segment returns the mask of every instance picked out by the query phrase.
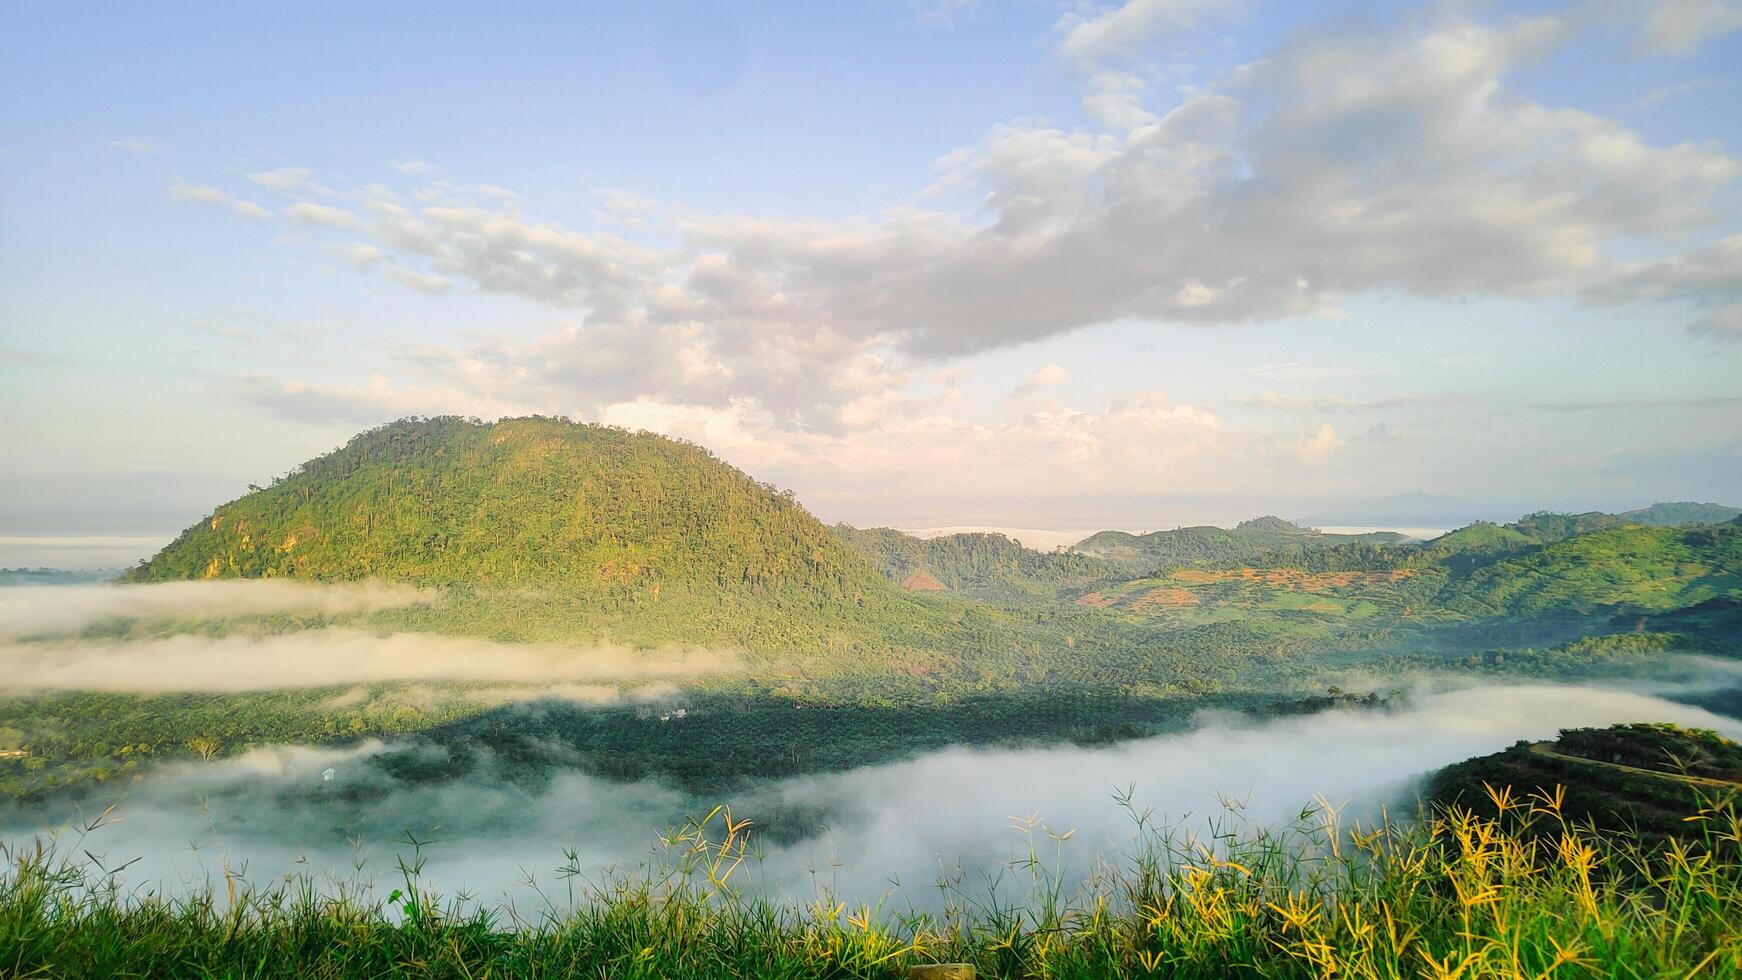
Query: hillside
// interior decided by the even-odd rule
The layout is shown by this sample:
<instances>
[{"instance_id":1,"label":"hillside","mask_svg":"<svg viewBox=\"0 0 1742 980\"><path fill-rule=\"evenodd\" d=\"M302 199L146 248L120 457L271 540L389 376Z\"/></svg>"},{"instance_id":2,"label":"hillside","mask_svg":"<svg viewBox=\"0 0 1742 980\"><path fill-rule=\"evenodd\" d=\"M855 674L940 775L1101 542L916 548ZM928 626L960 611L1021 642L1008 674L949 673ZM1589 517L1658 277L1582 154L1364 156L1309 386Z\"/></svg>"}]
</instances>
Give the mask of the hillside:
<instances>
[{"instance_id":1,"label":"hillside","mask_svg":"<svg viewBox=\"0 0 1742 980\"><path fill-rule=\"evenodd\" d=\"M1505 557L1516 556L1581 535L1623 527L1630 524L1669 528L1722 524L1738 517L1735 509L1713 504L1661 503L1620 514L1597 512L1574 514L1538 511L1505 525L1484 522L1477 522L1450 532L1427 543L1422 549L1425 555L1457 572L1469 572Z\"/></svg>"},{"instance_id":2,"label":"hillside","mask_svg":"<svg viewBox=\"0 0 1742 980\"><path fill-rule=\"evenodd\" d=\"M1512 801L1527 804L1533 796L1562 789L1561 813L1570 821L1651 838L1676 836L1700 839L1705 829L1683 819L1698 807L1699 794L1714 798L1742 791L1742 746L1711 732L1657 724L1624 724L1605 729L1562 729L1556 742L1520 743L1499 753L1458 763L1436 772L1428 782L1426 797L1441 805L1456 803L1492 816L1496 809L1490 789L1510 792ZM1558 834L1558 822L1542 828Z\"/></svg>"},{"instance_id":3,"label":"hillside","mask_svg":"<svg viewBox=\"0 0 1742 980\"><path fill-rule=\"evenodd\" d=\"M999 533L961 533L923 539L889 528L859 529L842 523L833 529L837 537L871 562L888 579L917 591L946 591L992 602L1014 602L1057 598L1063 590L1086 585L1111 575L1114 569L1098 559L1069 551L1043 552L1029 549Z\"/></svg>"},{"instance_id":4,"label":"hillside","mask_svg":"<svg viewBox=\"0 0 1742 980\"><path fill-rule=\"evenodd\" d=\"M1527 552L1493 561L1452 582L1439 598L1445 608L1468 616L1530 616L1551 613L1593 613L1601 611L1662 611L1694 605L1716 597L1742 595L1742 529L1735 526L1683 528L1626 525L1575 535Z\"/></svg>"},{"instance_id":5,"label":"hillside","mask_svg":"<svg viewBox=\"0 0 1742 980\"><path fill-rule=\"evenodd\" d=\"M1070 550L1105 562L1128 574L1145 573L1171 566L1225 567L1296 558L1311 553L1350 544L1391 545L1407 541L1403 536L1389 531L1356 535L1328 534L1268 516L1248 520L1231 529L1212 526L1198 526L1138 534L1120 531L1104 531L1088 537Z\"/></svg>"},{"instance_id":6,"label":"hillside","mask_svg":"<svg viewBox=\"0 0 1742 980\"><path fill-rule=\"evenodd\" d=\"M283 577L327 582L377 578L453 588L440 618L394 625L522 639L570 639L606 634L634 642L728 642L738 646L824 649L887 641L910 626L927 635L938 630L943 614L904 593L793 500L692 445L649 434L542 418L479 422L447 417L403 420L360 434L342 447L304 464L270 486L223 505L126 577L131 581Z\"/></svg>"},{"instance_id":7,"label":"hillside","mask_svg":"<svg viewBox=\"0 0 1742 980\"><path fill-rule=\"evenodd\" d=\"M797 503L694 446L649 434L540 418L475 423L451 417L398 422L361 434L341 448L298 467L288 477L222 506L128 576L133 581L276 576L344 581L375 577L429 584L560 585L569 588L625 587L648 590L686 581L731 590L795 590L832 596L876 586L868 567Z\"/></svg>"}]
</instances>

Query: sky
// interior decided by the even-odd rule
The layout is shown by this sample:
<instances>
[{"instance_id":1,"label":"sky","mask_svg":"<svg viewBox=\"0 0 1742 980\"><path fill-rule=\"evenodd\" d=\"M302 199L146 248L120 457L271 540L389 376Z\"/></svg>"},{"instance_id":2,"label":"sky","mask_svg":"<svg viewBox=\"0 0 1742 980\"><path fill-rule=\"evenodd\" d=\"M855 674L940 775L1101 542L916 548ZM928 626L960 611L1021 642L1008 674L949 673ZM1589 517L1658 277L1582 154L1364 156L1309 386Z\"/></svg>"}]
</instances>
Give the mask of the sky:
<instances>
[{"instance_id":1,"label":"sky","mask_svg":"<svg viewBox=\"0 0 1742 980\"><path fill-rule=\"evenodd\" d=\"M0 537L165 535L365 429L406 415L560 415L686 437L797 496L823 519L912 527L1148 528L1274 513L1361 524L1361 502L1419 492L1450 497L1471 517L1700 499L1742 504L1742 78L1740 0L1374 3L1191 0L705 4L84 4L10 1L0 17Z\"/></svg>"}]
</instances>

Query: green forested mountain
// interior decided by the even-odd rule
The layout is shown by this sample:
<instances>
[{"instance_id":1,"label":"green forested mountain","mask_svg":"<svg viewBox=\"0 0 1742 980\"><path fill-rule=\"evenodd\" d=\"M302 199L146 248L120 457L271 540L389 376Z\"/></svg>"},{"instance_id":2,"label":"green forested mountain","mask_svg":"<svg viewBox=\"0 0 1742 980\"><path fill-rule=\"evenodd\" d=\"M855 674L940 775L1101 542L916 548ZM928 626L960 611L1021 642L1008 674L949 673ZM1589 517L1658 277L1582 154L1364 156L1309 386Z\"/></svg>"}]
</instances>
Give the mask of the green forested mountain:
<instances>
[{"instance_id":1,"label":"green forested mountain","mask_svg":"<svg viewBox=\"0 0 1742 980\"><path fill-rule=\"evenodd\" d=\"M754 650L799 650L823 662L866 646L905 646L945 628L949 612L900 590L786 494L754 480L694 445L647 434L540 417L486 423L443 417L404 420L372 430L243 498L228 502L127 576L132 581L284 577L328 582L378 578L447 587L447 601L435 612L410 611L386 617L392 627L478 633L505 640L579 640L601 635L636 643L722 643Z\"/></svg>"},{"instance_id":2,"label":"green forested mountain","mask_svg":"<svg viewBox=\"0 0 1742 980\"><path fill-rule=\"evenodd\" d=\"M329 581L376 577L430 584L553 585L583 591L621 587L650 592L676 583L703 583L712 588L838 596L882 587L876 575L793 499L725 464L700 447L648 434L537 417L483 423L447 417L403 420L359 435L344 446L299 467L274 485L222 506L129 576L133 581L282 576Z\"/></svg>"}]
</instances>

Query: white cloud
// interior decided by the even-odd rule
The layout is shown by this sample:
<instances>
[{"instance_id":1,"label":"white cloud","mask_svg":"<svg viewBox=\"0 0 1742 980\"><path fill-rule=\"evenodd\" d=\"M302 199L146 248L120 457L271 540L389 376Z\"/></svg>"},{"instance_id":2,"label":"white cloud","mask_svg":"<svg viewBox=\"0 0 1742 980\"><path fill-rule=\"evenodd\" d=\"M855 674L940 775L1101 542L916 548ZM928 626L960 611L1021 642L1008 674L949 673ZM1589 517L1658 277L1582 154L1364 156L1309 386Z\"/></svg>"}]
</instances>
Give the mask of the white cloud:
<instances>
[{"instance_id":1,"label":"white cloud","mask_svg":"<svg viewBox=\"0 0 1742 980\"><path fill-rule=\"evenodd\" d=\"M1335 450L1346 444L1338 435L1333 426L1327 423L1321 425L1301 442L1296 450L1303 461L1315 465L1324 463Z\"/></svg>"},{"instance_id":2,"label":"white cloud","mask_svg":"<svg viewBox=\"0 0 1742 980\"><path fill-rule=\"evenodd\" d=\"M355 229L360 227L361 223L357 216L351 212L341 208L307 202L299 202L287 208L284 213L294 221L300 224L345 229Z\"/></svg>"},{"instance_id":3,"label":"white cloud","mask_svg":"<svg viewBox=\"0 0 1742 980\"><path fill-rule=\"evenodd\" d=\"M211 204L225 207L238 216L252 220L271 220L274 216L271 212L252 201L240 199L226 192L204 184L191 183L178 180L170 185L170 195L177 200Z\"/></svg>"},{"instance_id":4,"label":"white cloud","mask_svg":"<svg viewBox=\"0 0 1742 980\"><path fill-rule=\"evenodd\" d=\"M899 455L914 441L969 452L1018 431L1062 448L1134 423L1129 412L1070 412L994 424L941 414L956 390L925 378L938 362L1116 320L1218 325L1330 314L1345 297L1378 292L1430 298L1582 296L1592 302L1693 303L1700 332L1727 336L1733 287L1702 284L1703 251L1649 266L1617 262L1611 251L1674 247L1725 219L1713 203L1735 186L1739 163L1712 143L1651 144L1614 119L1530 100L1507 83L1600 17L1475 15L1488 8L1451 4L1410 12L1382 26L1297 33L1263 59L1184 91L1136 71L1092 69L1083 102L1094 125L1079 130L1019 119L936 161L937 188L973 194L982 206L964 214L903 205L878 215L824 221L699 212L618 191L600 192L597 231L526 216L508 190L436 184L343 191L352 211L299 202L292 219L349 228L357 240L341 253L354 267L428 294L479 292L525 297L563 317L541 336L487 335L465 346L408 351L403 377L365 392L279 392L264 399L295 413L312 404L424 405L423 395L450 394L458 405L516 405L591 417L607 411L637 413L844 466L877 465L877 451L817 450L849 432ZM1075 18L1059 28L1066 51L1109 57L1220 14L1221 4L1140 2ZM1292 364L1253 370L1278 385L1341 376L1323 366ZM1332 400L1266 395L1255 407L1355 411ZM1341 441L1334 432L1305 434L1301 457L1326 458ZM314 174L273 172L275 182L315 184ZM201 200L235 200L201 184Z\"/></svg>"},{"instance_id":5,"label":"white cloud","mask_svg":"<svg viewBox=\"0 0 1742 980\"><path fill-rule=\"evenodd\" d=\"M414 159L392 162L392 167L399 172L411 176L420 176L432 174L441 169L436 165L425 161Z\"/></svg>"},{"instance_id":6,"label":"white cloud","mask_svg":"<svg viewBox=\"0 0 1742 980\"><path fill-rule=\"evenodd\" d=\"M355 267L357 271L366 273L372 270L385 259L386 253L381 249L375 246L361 243L354 243L337 250L339 255Z\"/></svg>"},{"instance_id":7,"label":"white cloud","mask_svg":"<svg viewBox=\"0 0 1742 980\"><path fill-rule=\"evenodd\" d=\"M1638 43L1639 51L1644 54L1688 54L1704 42L1742 29L1742 3L1737 0L1654 0L1648 5Z\"/></svg>"},{"instance_id":8,"label":"white cloud","mask_svg":"<svg viewBox=\"0 0 1742 980\"><path fill-rule=\"evenodd\" d=\"M442 295L450 289L450 283L440 276L426 275L393 262L386 267L388 276L401 284L430 295Z\"/></svg>"},{"instance_id":9,"label":"white cloud","mask_svg":"<svg viewBox=\"0 0 1742 980\"><path fill-rule=\"evenodd\" d=\"M1068 56L1084 63L1093 63L1128 54L1163 36L1197 28L1215 16L1227 13L1244 6L1243 0L1129 0L1120 5L1086 14L1075 12L1065 14L1056 25L1062 34L1061 49Z\"/></svg>"},{"instance_id":10,"label":"white cloud","mask_svg":"<svg viewBox=\"0 0 1742 980\"><path fill-rule=\"evenodd\" d=\"M285 167L247 175L248 179L260 187L286 194L328 194L330 190L315 182L313 171L305 167Z\"/></svg>"},{"instance_id":11,"label":"white cloud","mask_svg":"<svg viewBox=\"0 0 1742 980\"><path fill-rule=\"evenodd\" d=\"M1069 379L1070 375L1066 369L1055 363L1049 363L1029 375L1013 392L1013 397L1022 398L1043 388L1058 385Z\"/></svg>"},{"instance_id":12,"label":"white cloud","mask_svg":"<svg viewBox=\"0 0 1742 980\"><path fill-rule=\"evenodd\" d=\"M1586 291L1586 299L1599 302L1679 302L1701 311L1687 327L1692 334L1720 339L1736 338L1740 333L1733 327L1742 311L1742 233L1725 238L1706 247L1660 261L1634 264L1612 280L1592 287Z\"/></svg>"}]
</instances>

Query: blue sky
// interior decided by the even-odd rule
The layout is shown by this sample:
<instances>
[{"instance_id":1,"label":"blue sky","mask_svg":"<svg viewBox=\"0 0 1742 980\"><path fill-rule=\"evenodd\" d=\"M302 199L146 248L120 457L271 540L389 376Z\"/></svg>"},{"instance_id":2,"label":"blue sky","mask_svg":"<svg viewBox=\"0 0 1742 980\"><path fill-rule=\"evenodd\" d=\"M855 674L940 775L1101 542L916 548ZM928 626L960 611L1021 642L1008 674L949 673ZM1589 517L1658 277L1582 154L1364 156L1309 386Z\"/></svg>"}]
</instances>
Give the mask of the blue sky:
<instances>
[{"instance_id":1,"label":"blue sky","mask_svg":"<svg viewBox=\"0 0 1742 980\"><path fill-rule=\"evenodd\" d=\"M824 518L915 526L1142 527L1325 511L1337 503L1424 490L1471 500L1475 512L1636 506L1657 499L1742 499L1742 42L1742 5L1728 0L1315 4L1177 0L1098 4L889 2L860 4L396 5L4 4L0 20L0 534L162 534L366 427L407 414L553 413L689 436L760 477L791 487Z\"/></svg>"}]
</instances>

